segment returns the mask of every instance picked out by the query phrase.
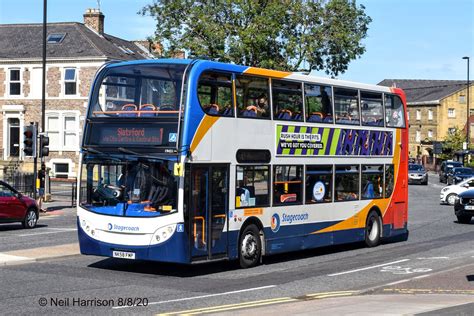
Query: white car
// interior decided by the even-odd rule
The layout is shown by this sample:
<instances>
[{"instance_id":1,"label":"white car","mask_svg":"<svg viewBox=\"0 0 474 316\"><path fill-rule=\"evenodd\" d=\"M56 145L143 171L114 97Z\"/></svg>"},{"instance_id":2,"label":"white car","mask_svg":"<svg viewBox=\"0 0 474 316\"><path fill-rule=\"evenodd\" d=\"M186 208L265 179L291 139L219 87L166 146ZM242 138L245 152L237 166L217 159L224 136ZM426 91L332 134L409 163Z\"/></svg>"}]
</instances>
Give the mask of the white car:
<instances>
[{"instance_id":1,"label":"white car","mask_svg":"<svg viewBox=\"0 0 474 316\"><path fill-rule=\"evenodd\" d=\"M469 189L474 189L474 177L467 179L457 184L449 185L443 188L440 193L440 202L441 204L445 204L454 205L457 198L460 193L465 191Z\"/></svg>"}]
</instances>

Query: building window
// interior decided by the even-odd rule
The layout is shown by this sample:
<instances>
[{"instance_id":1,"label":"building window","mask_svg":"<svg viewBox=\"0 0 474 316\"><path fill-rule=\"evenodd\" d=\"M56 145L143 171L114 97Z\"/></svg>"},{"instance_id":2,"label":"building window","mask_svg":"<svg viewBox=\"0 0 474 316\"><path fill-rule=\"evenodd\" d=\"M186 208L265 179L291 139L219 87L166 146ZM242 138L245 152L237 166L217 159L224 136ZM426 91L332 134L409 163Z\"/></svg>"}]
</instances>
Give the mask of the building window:
<instances>
[{"instance_id":1,"label":"building window","mask_svg":"<svg viewBox=\"0 0 474 316\"><path fill-rule=\"evenodd\" d=\"M428 138L432 138L433 136L433 131L432 130L428 130Z\"/></svg>"},{"instance_id":2,"label":"building window","mask_svg":"<svg viewBox=\"0 0 474 316\"><path fill-rule=\"evenodd\" d=\"M76 95L77 89L77 82L76 69L74 68L66 68L64 74L64 87L65 95Z\"/></svg>"},{"instance_id":3,"label":"building window","mask_svg":"<svg viewBox=\"0 0 474 316\"><path fill-rule=\"evenodd\" d=\"M262 206L268 206L269 204L269 166L237 166L236 170L237 174L236 193L235 198L236 208Z\"/></svg>"},{"instance_id":4,"label":"building window","mask_svg":"<svg viewBox=\"0 0 474 316\"><path fill-rule=\"evenodd\" d=\"M428 120L433 120L433 111L432 110L428 110Z\"/></svg>"},{"instance_id":5,"label":"building window","mask_svg":"<svg viewBox=\"0 0 474 316\"><path fill-rule=\"evenodd\" d=\"M50 150L55 151L76 151L80 148L78 146L79 132L79 114L68 112L46 112L46 128L48 136L50 139Z\"/></svg>"},{"instance_id":6,"label":"building window","mask_svg":"<svg viewBox=\"0 0 474 316\"><path fill-rule=\"evenodd\" d=\"M57 44L61 43L64 38L66 34L64 33L55 33L53 34L49 34L47 38L47 43L50 44Z\"/></svg>"},{"instance_id":7,"label":"building window","mask_svg":"<svg viewBox=\"0 0 474 316\"><path fill-rule=\"evenodd\" d=\"M416 110L416 120L421 120L421 110Z\"/></svg>"},{"instance_id":8,"label":"building window","mask_svg":"<svg viewBox=\"0 0 474 316\"><path fill-rule=\"evenodd\" d=\"M410 118L410 112L407 112L407 119L409 122Z\"/></svg>"},{"instance_id":9,"label":"building window","mask_svg":"<svg viewBox=\"0 0 474 316\"><path fill-rule=\"evenodd\" d=\"M459 103L464 104L466 103L466 96L464 95L460 95L459 98Z\"/></svg>"},{"instance_id":10,"label":"building window","mask_svg":"<svg viewBox=\"0 0 474 316\"><path fill-rule=\"evenodd\" d=\"M420 131L416 131L416 140L414 141L419 142L421 141L421 132Z\"/></svg>"},{"instance_id":11,"label":"building window","mask_svg":"<svg viewBox=\"0 0 474 316\"><path fill-rule=\"evenodd\" d=\"M453 118L455 118L455 109L453 108L449 108L448 111L448 117Z\"/></svg>"},{"instance_id":12,"label":"building window","mask_svg":"<svg viewBox=\"0 0 474 316\"><path fill-rule=\"evenodd\" d=\"M456 128L448 128L448 131L449 135L454 135L456 131Z\"/></svg>"},{"instance_id":13,"label":"building window","mask_svg":"<svg viewBox=\"0 0 474 316\"><path fill-rule=\"evenodd\" d=\"M20 95L21 93L21 83L20 79L21 77L20 73L20 69L10 69L9 72L10 76L9 77L9 94L12 95Z\"/></svg>"}]
</instances>

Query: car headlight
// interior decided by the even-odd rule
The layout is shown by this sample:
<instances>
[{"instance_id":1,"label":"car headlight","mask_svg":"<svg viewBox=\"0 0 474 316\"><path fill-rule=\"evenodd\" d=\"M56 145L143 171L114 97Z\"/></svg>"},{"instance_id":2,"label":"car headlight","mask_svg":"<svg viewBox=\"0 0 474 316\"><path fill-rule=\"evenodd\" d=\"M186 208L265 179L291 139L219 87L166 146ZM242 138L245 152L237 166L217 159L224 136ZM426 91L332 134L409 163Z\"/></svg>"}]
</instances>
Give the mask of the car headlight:
<instances>
[{"instance_id":1,"label":"car headlight","mask_svg":"<svg viewBox=\"0 0 474 316\"><path fill-rule=\"evenodd\" d=\"M171 224L173 225L168 225L160 228L155 232L150 243L151 244L156 244L164 242L170 238L172 236L176 229L176 224Z\"/></svg>"}]
</instances>

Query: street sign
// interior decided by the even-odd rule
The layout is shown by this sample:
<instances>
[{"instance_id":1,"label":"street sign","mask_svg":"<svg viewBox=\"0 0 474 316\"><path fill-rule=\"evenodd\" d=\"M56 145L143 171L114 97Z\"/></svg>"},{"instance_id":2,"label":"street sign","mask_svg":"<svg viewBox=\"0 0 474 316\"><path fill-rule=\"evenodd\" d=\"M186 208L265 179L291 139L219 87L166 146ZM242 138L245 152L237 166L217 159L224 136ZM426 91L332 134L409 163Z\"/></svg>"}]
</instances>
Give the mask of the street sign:
<instances>
[{"instance_id":1,"label":"street sign","mask_svg":"<svg viewBox=\"0 0 474 316\"><path fill-rule=\"evenodd\" d=\"M442 154L443 149L442 148L442 142L433 142L433 153L436 154Z\"/></svg>"}]
</instances>

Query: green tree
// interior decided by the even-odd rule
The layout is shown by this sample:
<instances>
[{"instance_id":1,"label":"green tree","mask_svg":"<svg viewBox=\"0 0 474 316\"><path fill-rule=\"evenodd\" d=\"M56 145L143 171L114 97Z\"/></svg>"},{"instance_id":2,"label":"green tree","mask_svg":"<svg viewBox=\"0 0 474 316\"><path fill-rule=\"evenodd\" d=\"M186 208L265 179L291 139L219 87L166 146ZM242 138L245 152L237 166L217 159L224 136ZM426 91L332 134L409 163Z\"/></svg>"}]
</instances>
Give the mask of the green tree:
<instances>
[{"instance_id":1,"label":"green tree","mask_svg":"<svg viewBox=\"0 0 474 316\"><path fill-rule=\"evenodd\" d=\"M463 142L465 142L466 138L465 131L461 130L456 127L453 131L446 136L443 141L443 153L439 156L443 160L452 159L456 151L459 151L463 149Z\"/></svg>"},{"instance_id":2,"label":"green tree","mask_svg":"<svg viewBox=\"0 0 474 316\"><path fill-rule=\"evenodd\" d=\"M186 50L191 58L205 56L213 60L288 71L324 70L327 74L335 76L347 70L349 62L361 56L366 51L362 41L366 36L371 18L365 14L365 6L356 4L355 0L216 0L208 1L174 0L155 0L152 4L145 6L139 13L154 17L157 22L155 39L164 45L163 56L171 56L178 50Z\"/></svg>"}]
</instances>

